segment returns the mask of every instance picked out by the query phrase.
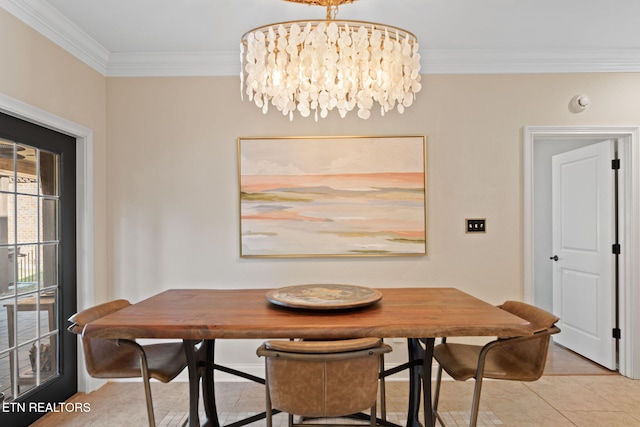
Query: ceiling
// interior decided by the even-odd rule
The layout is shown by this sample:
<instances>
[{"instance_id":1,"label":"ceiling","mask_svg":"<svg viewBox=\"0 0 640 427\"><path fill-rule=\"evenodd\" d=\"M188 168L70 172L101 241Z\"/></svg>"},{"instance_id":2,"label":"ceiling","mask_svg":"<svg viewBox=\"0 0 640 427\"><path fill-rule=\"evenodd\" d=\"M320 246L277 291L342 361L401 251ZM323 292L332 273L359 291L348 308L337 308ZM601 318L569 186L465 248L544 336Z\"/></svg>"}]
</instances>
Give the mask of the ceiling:
<instances>
[{"instance_id":1,"label":"ceiling","mask_svg":"<svg viewBox=\"0 0 640 427\"><path fill-rule=\"evenodd\" d=\"M416 34L420 43L423 73L565 72L640 71L640 32L638 28L640 0L617 0L610 2L599 0L359 0L340 8L337 18L378 22L401 27ZM325 10L319 7L273 0L0 0L1 6L97 70L106 75L237 75L239 71L239 41L243 33L257 26L282 21L324 18Z\"/></svg>"}]
</instances>

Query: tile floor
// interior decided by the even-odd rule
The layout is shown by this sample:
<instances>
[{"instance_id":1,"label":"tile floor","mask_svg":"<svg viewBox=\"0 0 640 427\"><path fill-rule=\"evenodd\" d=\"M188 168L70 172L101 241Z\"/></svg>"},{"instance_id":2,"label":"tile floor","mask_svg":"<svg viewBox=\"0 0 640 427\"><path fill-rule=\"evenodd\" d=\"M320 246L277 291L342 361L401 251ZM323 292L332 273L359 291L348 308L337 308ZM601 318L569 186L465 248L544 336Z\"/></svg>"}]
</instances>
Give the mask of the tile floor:
<instances>
[{"instance_id":1,"label":"tile floor","mask_svg":"<svg viewBox=\"0 0 640 427\"><path fill-rule=\"evenodd\" d=\"M640 381L631 380L584 362L570 354L555 350L550 357L545 375L535 382L486 381L482 392L480 426L575 426L640 427ZM70 401L90 404L90 412L48 414L31 427L80 427L143 426L147 424L143 391L140 383L121 383L110 383L90 394L77 394ZM264 391L262 386L253 383L239 382L218 384L217 389L218 409L222 423L227 424L243 416L264 411ZM157 425L166 427L182 425L188 404L187 383L152 384ZM440 407L441 412L450 426L466 425L473 391L473 381L461 382L449 381L443 384ZM406 382L387 381L387 408L389 421L405 424L408 386ZM276 427L285 425L286 417L280 413L274 419ZM249 425L259 427L266 425L264 420Z\"/></svg>"}]
</instances>

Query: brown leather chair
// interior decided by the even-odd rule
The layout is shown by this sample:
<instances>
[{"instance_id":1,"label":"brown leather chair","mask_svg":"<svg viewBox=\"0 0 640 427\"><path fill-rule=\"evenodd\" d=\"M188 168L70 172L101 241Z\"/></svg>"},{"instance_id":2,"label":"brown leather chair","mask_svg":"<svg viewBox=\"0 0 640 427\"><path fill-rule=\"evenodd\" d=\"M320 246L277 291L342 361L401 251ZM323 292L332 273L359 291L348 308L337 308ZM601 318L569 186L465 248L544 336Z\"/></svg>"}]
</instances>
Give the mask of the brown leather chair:
<instances>
[{"instance_id":1,"label":"brown leather chair","mask_svg":"<svg viewBox=\"0 0 640 427\"><path fill-rule=\"evenodd\" d=\"M529 336L507 338L501 337L483 346L454 343L447 343L445 338L442 343L436 346L434 350L434 358L438 361L439 365L434 396L433 414L444 427L444 423L437 410L443 368L456 381L464 381L470 378L476 379L470 422L469 426L475 426L477 422L479 404L483 378L522 381L534 381L540 378L544 370L550 338L551 335L561 331L554 325L560 318L541 309L522 302L506 301L500 308L530 322L534 330L534 334Z\"/></svg>"},{"instance_id":2,"label":"brown leather chair","mask_svg":"<svg viewBox=\"0 0 640 427\"><path fill-rule=\"evenodd\" d=\"M94 378L130 378L141 377L143 380L147 406L147 413L150 426L155 426L155 420L149 379L154 378L164 383L171 381L186 367L186 358L182 343L177 342L146 345L142 346L133 341L120 339L116 340L89 338L82 335L86 324L131 305L127 300L120 299L95 306L74 314L68 320L73 323L67 329L73 333L81 335L87 371Z\"/></svg>"},{"instance_id":3,"label":"brown leather chair","mask_svg":"<svg viewBox=\"0 0 640 427\"><path fill-rule=\"evenodd\" d=\"M392 350L378 338L362 338L358 339L327 341L266 341L257 351L258 356L264 356L266 369L267 427L271 427L273 408L289 413L289 426L302 425L293 423L293 415L311 418L343 417L370 409L370 425L374 427L377 423L376 401L377 397L381 355Z\"/></svg>"}]
</instances>

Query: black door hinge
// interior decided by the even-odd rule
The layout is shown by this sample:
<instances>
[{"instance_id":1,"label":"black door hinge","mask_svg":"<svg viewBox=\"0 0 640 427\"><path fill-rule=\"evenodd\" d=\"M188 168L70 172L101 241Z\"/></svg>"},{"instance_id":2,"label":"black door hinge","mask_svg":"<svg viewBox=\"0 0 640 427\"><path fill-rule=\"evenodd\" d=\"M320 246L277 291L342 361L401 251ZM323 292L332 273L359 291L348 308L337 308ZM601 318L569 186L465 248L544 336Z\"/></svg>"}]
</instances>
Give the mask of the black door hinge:
<instances>
[{"instance_id":1,"label":"black door hinge","mask_svg":"<svg viewBox=\"0 0 640 427\"><path fill-rule=\"evenodd\" d=\"M621 245L619 244L613 244L612 247L612 253L617 255L621 254Z\"/></svg>"},{"instance_id":2,"label":"black door hinge","mask_svg":"<svg viewBox=\"0 0 640 427\"><path fill-rule=\"evenodd\" d=\"M613 170L619 170L620 168L620 159L613 159L611 162L611 166Z\"/></svg>"},{"instance_id":3,"label":"black door hinge","mask_svg":"<svg viewBox=\"0 0 640 427\"><path fill-rule=\"evenodd\" d=\"M621 339L621 329L619 328L614 328L612 331L613 338L617 339Z\"/></svg>"}]
</instances>

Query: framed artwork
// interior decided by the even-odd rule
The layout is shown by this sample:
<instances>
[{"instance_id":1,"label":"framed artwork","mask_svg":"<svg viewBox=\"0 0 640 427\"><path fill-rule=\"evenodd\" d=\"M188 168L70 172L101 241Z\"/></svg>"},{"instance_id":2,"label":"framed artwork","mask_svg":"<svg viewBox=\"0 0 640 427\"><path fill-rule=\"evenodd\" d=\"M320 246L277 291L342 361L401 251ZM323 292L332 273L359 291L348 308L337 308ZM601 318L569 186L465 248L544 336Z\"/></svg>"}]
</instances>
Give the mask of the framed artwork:
<instances>
[{"instance_id":1,"label":"framed artwork","mask_svg":"<svg viewBox=\"0 0 640 427\"><path fill-rule=\"evenodd\" d=\"M240 201L240 257L305 257L426 255L426 136L390 136L383 137L238 137L238 156Z\"/></svg>"}]
</instances>

